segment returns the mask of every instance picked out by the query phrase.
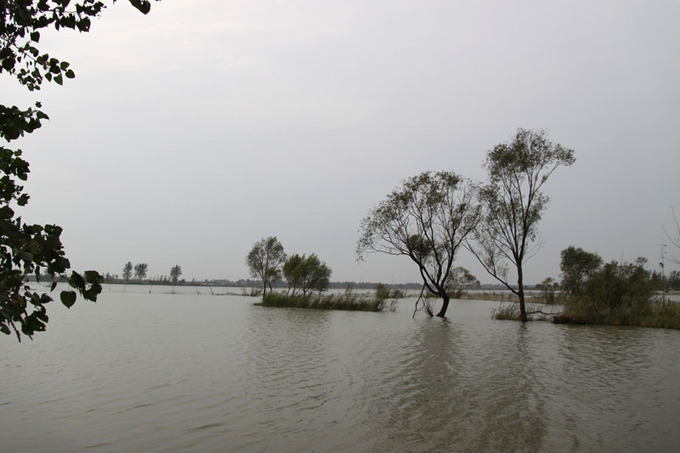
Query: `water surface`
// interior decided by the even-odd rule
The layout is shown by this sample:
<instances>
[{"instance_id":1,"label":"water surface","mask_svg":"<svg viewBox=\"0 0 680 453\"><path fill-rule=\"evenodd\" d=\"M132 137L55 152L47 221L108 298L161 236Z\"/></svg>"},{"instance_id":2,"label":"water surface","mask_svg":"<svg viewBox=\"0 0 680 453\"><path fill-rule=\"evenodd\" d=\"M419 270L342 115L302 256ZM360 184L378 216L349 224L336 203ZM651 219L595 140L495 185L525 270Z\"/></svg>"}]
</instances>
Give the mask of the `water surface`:
<instances>
[{"instance_id":1,"label":"water surface","mask_svg":"<svg viewBox=\"0 0 680 453\"><path fill-rule=\"evenodd\" d=\"M48 311L51 317L47 331L19 344L11 337L3 337L3 353L0 359L0 444L5 452L56 451L345 451L398 452L441 451L680 451L680 332L654 329L571 326L491 320L490 313L497 303L478 301L453 301L447 320L411 316L413 299L402 300L396 313L331 312L254 306L255 299L238 295L211 295L207 289L182 288L172 295L169 288L111 287L93 304L80 301L69 311L55 303Z\"/></svg>"}]
</instances>

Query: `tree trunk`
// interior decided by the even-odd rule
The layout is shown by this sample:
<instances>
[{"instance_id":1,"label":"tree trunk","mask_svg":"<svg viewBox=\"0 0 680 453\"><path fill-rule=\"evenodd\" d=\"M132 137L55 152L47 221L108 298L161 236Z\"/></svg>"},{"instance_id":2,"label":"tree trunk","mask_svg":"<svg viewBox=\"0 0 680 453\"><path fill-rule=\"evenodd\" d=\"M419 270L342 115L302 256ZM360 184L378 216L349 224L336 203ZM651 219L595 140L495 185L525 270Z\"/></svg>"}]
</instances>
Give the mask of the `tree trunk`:
<instances>
[{"instance_id":1,"label":"tree trunk","mask_svg":"<svg viewBox=\"0 0 680 453\"><path fill-rule=\"evenodd\" d=\"M442 295L443 303L442 301L442 306L440 310L437 314L438 315L435 316L444 318L449 305L450 299L449 295L448 295L445 290Z\"/></svg>"},{"instance_id":2,"label":"tree trunk","mask_svg":"<svg viewBox=\"0 0 680 453\"><path fill-rule=\"evenodd\" d=\"M525 297L523 283L523 271L521 267L522 266L518 266L518 293L520 312L520 321L524 323L528 320L526 311L525 302Z\"/></svg>"}]
</instances>

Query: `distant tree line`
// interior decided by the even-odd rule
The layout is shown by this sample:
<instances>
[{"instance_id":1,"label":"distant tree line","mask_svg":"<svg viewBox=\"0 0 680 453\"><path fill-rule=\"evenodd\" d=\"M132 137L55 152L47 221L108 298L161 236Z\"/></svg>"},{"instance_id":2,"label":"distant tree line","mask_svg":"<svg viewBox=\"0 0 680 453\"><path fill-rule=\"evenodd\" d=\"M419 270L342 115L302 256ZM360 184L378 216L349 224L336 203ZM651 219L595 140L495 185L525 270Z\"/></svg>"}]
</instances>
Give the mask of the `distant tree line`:
<instances>
[{"instance_id":1,"label":"distant tree line","mask_svg":"<svg viewBox=\"0 0 680 453\"><path fill-rule=\"evenodd\" d=\"M132 262L128 261L124 266L122 270L122 280L116 275L107 273L104 280L109 283L143 283L170 284L175 285L184 283L184 280L180 281L179 278L182 274L181 266L176 265L171 268L168 276L163 275L154 279L147 279L148 270L149 268L147 263L138 263L133 266Z\"/></svg>"}]
</instances>

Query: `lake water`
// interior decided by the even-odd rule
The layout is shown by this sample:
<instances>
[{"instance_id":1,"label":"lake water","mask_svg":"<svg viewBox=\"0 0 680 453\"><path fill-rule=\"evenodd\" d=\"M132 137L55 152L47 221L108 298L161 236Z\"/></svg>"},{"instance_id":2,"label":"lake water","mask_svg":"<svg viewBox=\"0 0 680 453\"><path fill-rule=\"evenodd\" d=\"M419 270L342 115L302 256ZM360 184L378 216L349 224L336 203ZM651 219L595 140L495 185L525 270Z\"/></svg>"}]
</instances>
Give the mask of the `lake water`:
<instances>
[{"instance_id":1,"label":"lake water","mask_svg":"<svg viewBox=\"0 0 680 453\"><path fill-rule=\"evenodd\" d=\"M411 315L413 299L402 300L396 312L376 313L264 308L253 304L257 299L236 295L211 295L207 288L181 288L181 294L168 294L171 288L126 287L107 287L96 305L79 301L70 311L55 303L48 310L51 318L47 331L19 344L14 337L2 337L0 404L0 449L4 452L112 451L347 452L517 451L680 452L680 331L634 328L567 326L534 321L525 326L515 322L491 320L490 313L497 303L478 301L453 301L448 320Z\"/></svg>"}]
</instances>

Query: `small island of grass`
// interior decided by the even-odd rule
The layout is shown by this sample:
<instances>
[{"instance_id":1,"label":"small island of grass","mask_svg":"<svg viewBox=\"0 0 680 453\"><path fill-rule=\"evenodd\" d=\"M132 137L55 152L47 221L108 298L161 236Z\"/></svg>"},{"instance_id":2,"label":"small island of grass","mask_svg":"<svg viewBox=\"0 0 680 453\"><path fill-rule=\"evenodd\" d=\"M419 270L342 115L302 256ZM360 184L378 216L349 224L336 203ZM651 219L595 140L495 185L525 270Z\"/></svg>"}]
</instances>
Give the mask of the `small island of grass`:
<instances>
[{"instance_id":1,"label":"small island of grass","mask_svg":"<svg viewBox=\"0 0 680 453\"><path fill-rule=\"evenodd\" d=\"M332 310L369 311L376 312L390 310L394 310L394 300L374 296L367 294L361 294L348 290L341 294L309 294L305 295L297 294L293 295L289 294L275 292L271 292L265 295L259 305L270 307L307 308L309 309Z\"/></svg>"}]
</instances>

